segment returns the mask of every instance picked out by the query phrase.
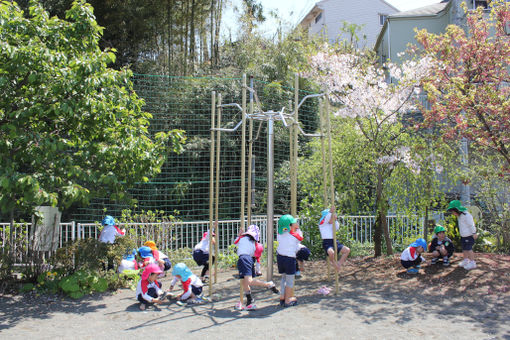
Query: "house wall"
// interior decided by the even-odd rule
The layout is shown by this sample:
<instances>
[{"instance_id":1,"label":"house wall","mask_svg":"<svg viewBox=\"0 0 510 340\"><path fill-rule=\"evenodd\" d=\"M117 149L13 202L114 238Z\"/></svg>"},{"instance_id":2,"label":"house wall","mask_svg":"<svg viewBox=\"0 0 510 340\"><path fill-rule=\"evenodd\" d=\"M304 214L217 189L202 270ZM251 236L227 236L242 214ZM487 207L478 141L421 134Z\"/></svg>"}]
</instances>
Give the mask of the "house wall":
<instances>
[{"instance_id":1,"label":"house wall","mask_svg":"<svg viewBox=\"0 0 510 340\"><path fill-rule=\"evenodd\" d=\"M390 15L398 11L380 0L358 0L354 1L344 0L325 0L316 4L323 9L322 17L316 24L314 19L309 26L309 34L327 34L328 38L331 42L335 41L340 38L349 38L349 36L340 34L344 21L359 25L363 25L362 33L360 39L366 34L366 42L360 40L360 47L366 46L372 48L382 27L379 20L379 14L383 14Z\"/></svg>"}]
</instances>

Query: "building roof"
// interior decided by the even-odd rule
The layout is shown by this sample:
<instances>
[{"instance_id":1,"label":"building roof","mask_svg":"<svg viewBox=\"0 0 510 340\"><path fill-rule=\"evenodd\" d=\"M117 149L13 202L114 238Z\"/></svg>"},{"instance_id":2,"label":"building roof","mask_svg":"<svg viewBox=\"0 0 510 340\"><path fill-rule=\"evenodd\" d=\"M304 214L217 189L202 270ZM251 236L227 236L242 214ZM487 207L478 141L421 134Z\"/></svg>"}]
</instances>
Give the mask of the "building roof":
<instances>
[{"instance_id":1,"label":"building roof","mask_svg":"<svg viewBox=\"0 0 510 340\"><path fill-rule=\"evenodd\" d=\"M442 1L442 2L422 7L389 15L390 18L402 18L422 16L434 16L438 14L446 8L449 2L450 1Z\"/></svg>"},{"instance_id":2,"label":"building roof","mask_svg":"<svg viewBox=\"0 0 510 340\"><path fill-rule=\"evenodd\" d=\"M323 3L327 2L329 0L325 0L317 2L316 2L312 8L303 16L301 20L299 20L299 25L305 26L315 18L319 13L323 11ZM396 11L398 11L398 9L393 6L386 1L384 0L377 0L392 8Z\"/></svg>"}]
</instances>

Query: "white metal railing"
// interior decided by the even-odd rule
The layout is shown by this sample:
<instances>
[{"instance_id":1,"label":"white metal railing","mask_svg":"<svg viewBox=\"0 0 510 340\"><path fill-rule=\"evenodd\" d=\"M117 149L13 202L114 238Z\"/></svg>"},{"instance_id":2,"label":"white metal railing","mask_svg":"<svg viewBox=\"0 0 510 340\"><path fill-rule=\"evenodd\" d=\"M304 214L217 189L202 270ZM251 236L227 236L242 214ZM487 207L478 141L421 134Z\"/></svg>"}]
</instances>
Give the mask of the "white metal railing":
<instances>
[{"instance_id":1,"label":"white metal railing","mask_svg":"<svg viewBox=\"0 0 510 340\"><path fill-rule=\"evenodd\" d=\"M184 248L191 248L199 242L204 232L209 229L209 221L194 221L190 222L133 223L119 223L119 227L126 228L129 236L135 239L138 246L142 245L147 240L154 240L160 249L171 251ZM423 217L415 216L402 216L396 215L387 217L387 222L394 242L401 244L418 235L423 235ZM9 233L9 223L0 223L0 239L3 248L9 242L20 258L27 254L29 248L31 223L16 223L13 231ZM372 242L372 233L376 218L372 216L339 216L339 221L342 227L347 229L347 237L360 242ZM60 223L57 243L61 248L65 243L79 239L99 237L99 225L95 223L77 223L73 221ZM224 252L237 236L240 224L238 220L225 220L219 221L218 232L218 244L220 251ZM262 243L266 243L267 239L266 227L267 221L265 216L253 216L252 223L260 226ZM315 222L300 221L305 224L313 225ZM275 216L274 225L276 225L279 216Z\"/></svg>"}]
</instances>

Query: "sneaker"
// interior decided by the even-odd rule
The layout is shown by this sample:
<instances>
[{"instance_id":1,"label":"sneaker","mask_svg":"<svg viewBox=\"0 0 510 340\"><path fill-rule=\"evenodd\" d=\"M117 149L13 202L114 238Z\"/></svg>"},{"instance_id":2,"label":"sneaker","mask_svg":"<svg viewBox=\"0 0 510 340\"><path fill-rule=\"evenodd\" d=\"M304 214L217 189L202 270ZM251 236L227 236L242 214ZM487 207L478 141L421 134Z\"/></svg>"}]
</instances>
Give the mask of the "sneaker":
<instances>
[{"instance_id":1,"label":"sneaker","mask_svg":"<svg viewBox=\"0 0 510 340\"><path fill-rule=\"evenodd\" d=\"M279 294L279 290L276 287L273 281L269 281L268 283L269 283L268 289L270 289L273 293L278 294Z\"/></svg>"},{"instance_id":2,"label":"sneaker","mask_svg":"<svg viewBox=\"0 0 510 340\"><path fill-rule=\"evenodd\" d=\"M279 305L280 307L284 307L285 305L285 300L284 299L279 301Z\"/></svg>"},{"instance_id":3,"label":"sneaker","mask_svg":"<svg viewBox=\"0 0 510 340\"><path fill-rule=\"evenodd\" d=\"M470 261L466 259L463 259L459 264L459 266L464 268L468 263Z\"/></svg>"},{"instance_id":4,"label":"sneaker","mask_svg":"<svg viewBox=\"0 0 510 340\"><path fill-rule=\"evenodd\" d=\"M234 307L235 310L243 310L244 308L241 301L239 301Z\"/></svg>"},{"instance_id":5,"label":"sneaker","mask_svg":"<svg viewBox=\"0 0 510 340\"><path fill-rule=\"evenodd\" d=\"M301 272L300 271L296 271L295 274L296 277L300 277L301 276Z\"/></svg>"},{"instance_id":6,"label":"sneaker","mask_svg":"<svg viewBox=\"0 0 510 340\"><path fill-rule=\"evenodd\" d=\"M431 263L433 265L437 263L438 259L439 258L432 258Z\"/></svg>"},{"instance_id":7,"label":"sneaker","mask_svg":"<svg viewBox=\"0 0 510 340\"><path fill-rule=\"evenodd\" d=\"M464 266L464 267L466 270L470 270L476 268L477 266L475 261L471 261Z\"/></svg>"},{"instance_id":8,"label":"sneaker","mask_svg":"<svg viewBox=\"0 0 510 340\"><path fill-rule=\"evenodd\" d=\"M289 304L284 304L284 307L290 307L295 306L297 305L297 301L295 300L288 303Z\"/></svg>"},{"instance_id":9,"label":"sneaker","mask_svg":"<svg viewBox=\"0 0 510 340\"><path fill-rule=\"evenodd\" d=\"M416 268L409 268L407 271L408 274L416 274L418 273L418 269Z\"/></svg>"},{"instance_id":10,"label":"sneaker","mask_svg":"<svg viewBox=\"0 0 510 340\"><path fill-rule=\"evenodd\" d=\"M243 309L247 310L256 310L256 308L257 308L255 304L251 303L253 304L248 305Z\"/></svg>"},{"instance_id":11,"label":"sneaker","mask_svg":"<svg viewBox=\"0 0 510 340\"><path fill-rule=\"evenodd\" d=\"M419 270L421 267L421 265L418 265L414 266L415 268Z\"/></svg>"},{"instance_id":12,"label":"sneaker","mask_svg":"<svg viewBox=\"0 0 510 340\"><path fill-rule=\"evenodd\" d=\"M445 267L450 265L449 259L448 258L444 258L443 261L443 266L445 266Z\"/></svg>"}]
</instances>

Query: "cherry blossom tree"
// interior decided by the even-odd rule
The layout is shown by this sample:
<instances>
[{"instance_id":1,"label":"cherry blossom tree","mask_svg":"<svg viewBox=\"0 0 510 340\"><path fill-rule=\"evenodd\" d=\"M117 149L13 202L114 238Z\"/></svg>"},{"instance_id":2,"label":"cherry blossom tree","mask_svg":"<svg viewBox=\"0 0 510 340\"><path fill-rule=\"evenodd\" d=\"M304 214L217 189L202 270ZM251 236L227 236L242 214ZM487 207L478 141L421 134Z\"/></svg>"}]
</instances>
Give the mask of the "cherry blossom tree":
<instances>
[{"instance_id":1,"label":"cherry blossom tree","mask_svg":"<svg viewBox=\"0 0 510 340\"><path fill-rule=\"evenodd\" d=\"M409 60L400 65L390 63L380 66L376 63L373 54L354 51L344 52L326 44L319 52L310 58L310 70L304 75L317 81L326 91L335 108L335 116L354 119L366 146L366 152L371 154L375 164L367 165L373 167L373 177L376 183L375 200L377 219L374 235L375 257L382 254L381 240L384 233L388 255L393 252L386 217L389 207L389 197L385 183L397 165L405 165L413 171L420 171L410 155L410 149L406 147L407 133L402 121L403 115L413 108L413 98L421 84L421 79L427 76L433 61L428 57L417 60Z\"/></svg>"},{"instance_id":2,"label":"cherry blossom tree","mask_svg":"<svg viewBox=\"0 0 510 340\"><path fill-rule=\"evenodd\" d=\"M416 38L421 46L411 49L418 55L432 59L431 71L424 80L423 87L427 94L430 108L423 110L425 122L439 128L445 138L452 139L465 138L479 146L491 149L504 159L501 175L510 178L510 99L510 78L509 74L510 56L510 35L504 30L510 21L510 2L495 0L490 3L492 7L490 13L484 12L481 7L474 11L468 11L465 6L467 24L465 28L453 25L448 26L445 33L438 35L422 30L418 31Z\"/></svg>"}]
</instances>

